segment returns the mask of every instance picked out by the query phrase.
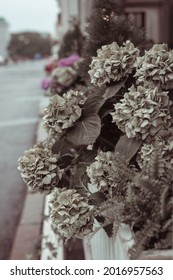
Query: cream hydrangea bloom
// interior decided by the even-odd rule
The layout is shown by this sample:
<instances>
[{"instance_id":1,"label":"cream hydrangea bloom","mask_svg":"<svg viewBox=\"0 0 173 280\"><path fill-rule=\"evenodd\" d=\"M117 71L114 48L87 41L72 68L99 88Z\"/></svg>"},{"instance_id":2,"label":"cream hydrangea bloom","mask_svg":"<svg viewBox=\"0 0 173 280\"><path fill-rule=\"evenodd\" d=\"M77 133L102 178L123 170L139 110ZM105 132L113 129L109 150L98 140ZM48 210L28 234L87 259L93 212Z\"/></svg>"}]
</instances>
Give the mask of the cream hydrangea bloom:
<instances>
[{"instance_id":1,"label":"cream hydrangea bloom","mask_svg":"<svg viewBox=\"0 0 173 280\"><path fill-rule=\"evenodd\" d=\"M172 125L172 119L170 115L170 107L172 103L169 99L167 92L160 91L157 87L153 89L146 86L138 86L137 89L133 86L128 90L130 91L125 93L124 98L114 105L115 110L111 113L113 120L121 130L126 134L128 138L134 138L134 137L148 141L152 140L154 136L159 135L159 131L166 130Z\"/></svg>"},{"instance_id":2,"label":"cream hydrangea bloom","mask_svg":"<svg viewBox=\"0 0 173 280\"><path fill-rule=\"evenodd\" d=\"M36 144L34 147L29 150L25 151L23 156L18 159L18 169L20 170L22 178L29 188L30 190L35 191L41 191L39 192L46 191L50 191L57 185L59 181L62 177L64 170L59 168L56 163L57 163L57 161L58 155L52 154L51 150L49 149L44 145L40 144Z\"/></svg>"},{"instance_id":3,"label":"cream hydrangea bloom","mask_svg":"<svg viewBox=\"0 0 173 280\"><path fill-rule=\"evenodd\" d=\"M89 213L91 209L88 202L88 197L84 196L79 193L74 189L68 189L64 188L62 189L55 189L52 193L50 197L50 207L51 205L50 217L58 232L62 234L66 239L70 239L72 237L82 238L88 235L93 232L93 222L90 217Z\"/></svg>"},{"instance_id":4,"label":"cream hydrangea bloom","mask_svg":"<svg viewBox=\"0 0 173 280\"><path fill-rule=\"evenodd\" d=\"M159 159L159 167L158 169L160 173L159 176L166 176L168 170L172 170L173 168L173 136L166 140L161 139L163 138L156 138L156 140L150 144L143 144L143 145L137 155L137 162L139 165L141 169L151 169L150 166L150 162L152 165L151 159L156 155Z\"/></svg>"},{"instance_id":5,"label":"cream hydrangea bloom","mask_svg":"<svg viewBox=\"0 0 173 280\"><path fill-rule=\"evenodd\" d=\"M76 69L73 68L69 66L67 67L60 67L56 68L53 70L51 75L52 75L54 81L55 81L59 84L63 86L68 87L75 81L78 76L78 71L77 73Z\"/></svg>"},{"instance_id":6,"label":"cream hydrangea bloom","mask_svg":"<svg viewBox=\"0 0 173 280\"><path fill-rule=\"evenodd\" d=\"M132 71L134 67L134 63L139 53L138 49L134 47L133 43L129 41L127 41L122 45L124 46L120 46L115 42L111 43L113 44L103 46L102 48L97 50L97 57L93 57L90 65L91 71L90 69L88 73L90 74L91 79L91 83L92 83L99 86L99 87L105 84L105 83L109 83L112 81L119 81L125 77L127 77Z\"/></svg>"},{"instance_id":7,"label":"cream hydrangea bloom","mask_svg":"<svg viewBox=\"0 0 173 280\"><path fill-rule=\"evenodd\" d=\"M168 50L168 46L165 44L155 44L149 51L145 51L145 55L141 57L138 57L135 64L136 70L135 77L137 77L137 81L140 83L141 82L147 81L151 83L155 82L156 86L161 84L164 88L169 88L169 84L171 83L173 87L173 50L169 51Z\"/></svg>"},{"instance_id":8,"label":"cream hydrangea bloom","mask_svg":"<svg viewBox=\"0 0 173 280\"><path fill-rule=\"evenodd\" d=\"M45 114L43 118L43 126L48 133L49 134L56 138L62 133L64 129L66 129L70 127L80 118L82 110L81 108L84 103L86 99L86 98L83 92L70 90L66 93L63 94L63 98L58 95L56 95L52 96L49 100L49 104L45 110Z\"/></svg>"},{"instance_id":9,"label":"cream hydrangea bloom","mask_svg":"<svg viewBox=\"0 0 173 280\"><path fill-rule=\"evenodd\" d=\"M97 156L96 157L94 162L88 166L86 170L87 172L87 174L90 179L91 184L94 184L97 188L99 190L107 190L108 188L108 184L109 186L113 185L114 181L113 177L111 176L112 172L112 166L114 158L114 154L111 152L110 151L106 152L99 151Z\"/></svg>"}]
</instances>

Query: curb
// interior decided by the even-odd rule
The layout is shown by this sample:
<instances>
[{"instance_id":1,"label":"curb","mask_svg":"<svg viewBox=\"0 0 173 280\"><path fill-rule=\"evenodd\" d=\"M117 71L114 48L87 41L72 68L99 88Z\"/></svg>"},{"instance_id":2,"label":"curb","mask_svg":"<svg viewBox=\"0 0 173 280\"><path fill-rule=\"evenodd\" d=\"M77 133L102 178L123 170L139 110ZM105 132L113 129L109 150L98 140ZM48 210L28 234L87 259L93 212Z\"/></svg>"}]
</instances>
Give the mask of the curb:
<instances>
[{"instance_id":1,"label":"curb","mask_svg":"<svg viewBox=\"0 0 173 280\"><path fill-rule=\"evenodd\" d=\"M12 260L24 260L29 259L38 260L40 256L40 249L41 235L43 215L44 195L30 193L28 192L26 196L25 204L24 207L22 215L16 234L10 258Z\"/></svg>"},{"instance_id":2,"label":"curb","mask_svg":"<svg viewBox=\"0 0 173 280\"><path fill-rule=\"evenodd\" d=\"M26 195L24 206L19 224L16 232L10 257L9 260L25 260L29 259L36 260L40 259L42 234L43 220L44 213L45 195L38 193L31 193L29 190ZM36 143L43 141L45 138L45 133L41 126L41 119L46 102L47 98L42 98L39 107L39 119L37 128L36 133Z\"/></svg>"}]
</instances>

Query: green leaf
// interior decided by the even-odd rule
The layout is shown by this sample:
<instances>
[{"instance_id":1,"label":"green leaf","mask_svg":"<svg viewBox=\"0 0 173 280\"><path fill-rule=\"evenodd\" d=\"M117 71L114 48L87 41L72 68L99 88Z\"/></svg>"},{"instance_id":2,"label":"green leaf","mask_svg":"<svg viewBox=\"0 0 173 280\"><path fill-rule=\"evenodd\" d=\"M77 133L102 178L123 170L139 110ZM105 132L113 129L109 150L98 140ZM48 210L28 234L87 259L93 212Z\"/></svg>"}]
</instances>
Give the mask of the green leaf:
<instances>
[{"instance_id":1,"label":"green leaf","mask_svg":"<svg viewBox=\"0 0 173 280\"><path fill-rule=\"evenodd\" d=\"M104 99L106 100L110 98L115 96L119 91L123 86L124 88L125 81L123 81L116 84L117 85L110 86L106 89L105 94L103 96Z\"/></svg>"},{"instance_id":2,"label":"green leaf","mask_svg":"<svg viewBox=\"0 0 173 280\"><path fill-rule=\"evenodd\" d=\"M122 157L129 162L137 152L141 146L143 141L133 138L129 138L125 135L123 135L119 140L115 148L115 152L118 152L120 155Z\"/></svg>"},{"instance_id":3,"label":"green leaf","mask_svg":"<svg viewBox=\"0 0 173 280\"><path fill-rule=\"evenodd\" d=\"M90 114L98 113L99 110L105 102L105 100L102 96L97 94L98 95L92 96L88 98L87 99L84 105L83 112L84 115L87 116L92 115Z\"/></svg>"},{"instance_id":4,"label":"green leaf","mask_svg":"<svg viewBox=\"0 0 173 280\"><path fill-rule=\"evenodd\" d=\"M170 110L170 114L173 118L173 107L171 107Z\"/></svg>"},{"instance_id":5,"label":"green leaf","mask_svg":"<svg viewBox=\"0 0 173 280\"><path fill-rule=\"evenodd\" d=\"M66 154L62 156L62 157L58 159L57 164L61 169L63 169L67 167L67 166L71 164L71 163L74 158L75 157L70 154Z\"/></svg>"},{"instance_id":6,"label":"green leaf","mask_svg":"<svg viewBox=\"0 0 173 280\"><path fill-rule=\"evenodd\" d=\"M173 89L173 80L171 80L167 82L166 85L164 85L162 86L164 90L168 90Z\"/></svg>"},{"instance_id":7,"label":"green leaf","mask_svg":"<svg viewBox=\"0 0 173 280\"><path fill-rule=\"evenodd\" d=\"M58 183L57 188L69 188L70 186L70 180L66 174L65 175L64 173L62 178Z\"/></svg>"},{"instance_id":8,"label":"green leaf","mask_svg":"<svg viewBox=\"0 0 173 280\"><path fill-rule=\"evenodd\" d=\"M109 225L103 226L103 225L105 221L105 218L102 216L96 216L96 220L104 227L103 228L108 236L108 237L112 237L113 233L113 225L111 222Z\"/></svg>"},{"instance_id":9,"label":"green leaf","mask_svg":"<svg viewBox=\"0 0 173 280\"><path fill-rule=\"evenodd\" d=\"M86 190L88 194L88 189L87 187L89 182L89 178L87 174L86 173L86 166L82 165L83 166L79 165L78 164L77 171L76 170L75 174L72 175L70 183L71 187L79 190L80 193L86 193Z\"/></svg>"},{"instance_id":10,"label":"green leaf","mask_svg":"<svg viewBox=\"0 0 173 280\"><path fill-rule=\"evenodd\" d=\"M103 119L113 111L112 108L110 109L108 109L104 111L100 117L102 118L100 119Z\"/></svg>"},{"instance_id":11,"label":"green leaf","mask_svg":"<svg viewBox=\"0 0 173 280\"><path fill-rule=\"evenodd\" d=\"M89 202L92 206L93 205L99 206L102 202L106 201L106 198L103 192L98 192L100 191L93 193L92 193L89 198Z\"/></svg>"},{"instance_id":12,"label":"green leaf","mask_svg":"<svg viewBox=\"0 0 173 280\"><path fill-rule=\"evenodd\" d=\"M82 121L75 124L73 128L68 131L66 135L67 139L75 145L77 146L80 145L85 145L94 144L96 140L100 133L101 129L101 121L98 115L96 114L92 114L91 116L87 117L85 117Z\"/></svg>"},{"instance_id":13,"label":"green leaf","mask_svg":"<svg viewBox=\"0 0 173 280\"><path fill-rule=\"evenodd\" d=\"M97 155L97 151L95 150L84 150L82 153L77 159L79 163L89 164L94 160Z\"/></svg>"},{"instance_id":14,"label":"green leaf","mask_svg":"<svg viewBox=\"0 0 173 280\"><path fill-rule=\"evenodd\" d=\"M58 154L63 155L67 153L70 153L70 150L74 148L74 145L64 137L60 139L61 140L56 141L52 147L52 151L54 154Z\"/></svg>"}]
</instances>

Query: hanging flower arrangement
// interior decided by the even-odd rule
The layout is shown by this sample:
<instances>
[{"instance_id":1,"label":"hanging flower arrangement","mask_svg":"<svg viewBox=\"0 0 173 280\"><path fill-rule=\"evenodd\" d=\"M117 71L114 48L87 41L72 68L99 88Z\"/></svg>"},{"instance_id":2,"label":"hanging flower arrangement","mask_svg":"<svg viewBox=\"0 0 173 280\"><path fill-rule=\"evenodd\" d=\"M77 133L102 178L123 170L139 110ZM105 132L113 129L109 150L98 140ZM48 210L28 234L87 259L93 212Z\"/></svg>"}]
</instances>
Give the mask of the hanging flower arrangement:
<instances>
[{"instance_id":1,"label":"hanging flower arrangement","mask_svg":"<svg viewBox=\"0 0 173 280\"><path fill-rule=\"evenodd\" d=\"M130 252L131 258L137 258L142 250L155 248L168 249L172 247L172 211L173 205L172 194L173 178L172 174L173 162L172 158L173 152L172 90L173 72L172 51L169 51L165 44L155 46L141 57L140 52L130 41L125 41L122 47L114 43L104 46L97 51L97 56L92 59L89 73L95 90L86 92L72 90L68 91L61 96L57 94L51 97L43 119L45 128L48 134L48 140L40 146L36 146L25 152L23 156L19 158L19 169L24 180L30 189L41 192L45 191L50 193L50 216L57 230L67 240L72 237L84 238L92 236L98 229L95 225L95 221L99 222L100 228L104 229L109 236L115 235L121 223L128 224L133 232L135 243ZM67 77L62 75L63 80Z\"/></svg>"},{"instance_id":2,"label":"hanging flower arrangement","mask_svg":"<svg viewBox=\"0 0 173 280\"><path fill-rule=\"evenodd\" d=\"M45 90L49 90L47 89L51 87L52 79L51 77L44 77L41 81L41 85L40 83L41 89Z\"/></svg>"},{"instance_id":3,"label":"hanging flower arrangement","mask_svg":"<svg viewBox=\"0 0 173 280\"><path fill-rule=\"evenodd\" d=\"M72 89L76 90L80 90L80 88L84 89L85 87L84 83L81 80L79 68L82 61L82 58L76 54L73 54L68 57L63 58L58 61L57 66L58 67L55 67L51 73L51 83L49 87L49 89L46 93L46 95L51 96L55 94L63 95L65 93L69 90Z\"/></svg>"}]
</instances>

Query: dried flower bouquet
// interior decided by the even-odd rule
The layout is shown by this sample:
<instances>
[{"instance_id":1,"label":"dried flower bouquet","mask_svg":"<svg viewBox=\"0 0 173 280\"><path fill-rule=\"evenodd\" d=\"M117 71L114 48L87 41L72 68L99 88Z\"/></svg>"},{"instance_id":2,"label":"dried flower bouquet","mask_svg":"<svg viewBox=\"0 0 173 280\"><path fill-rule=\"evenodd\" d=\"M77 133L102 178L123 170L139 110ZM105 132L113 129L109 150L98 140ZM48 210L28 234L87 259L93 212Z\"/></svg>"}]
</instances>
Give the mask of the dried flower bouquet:
<instances>
[{"instance_id":1,"label":"dried flower bouquet","mask_svg":"<svg viewBox=\"0 0 173 280\"><path fill-rule=\"evenodd\" d=\"M50 216L57 231L63 235L67 240L73 237L81 238L90 237L99 229L95 227L95 219L100 223L100 227L104 228L109 236L115 235L121 223L128 224L133 231L135 243L130 252L132 258L137 258L141 251L145 249L170 249L172 245L173 178L172 174L173 164L173 122L172 118L173 112L173 52L164 44L156 44L141 57L139 49L127 40L121 47L115 43L106 45L97 51L97 56L92 59L89 72L93 86L86 92L71 90L61 96L57 95L52 96L44 116L44 127L48 134L47 141L32 148L19 158L19 169L25 182L31 190L50 193ZM95 190L91 190L93 185Z\"/></svg>"}]
</instances>

